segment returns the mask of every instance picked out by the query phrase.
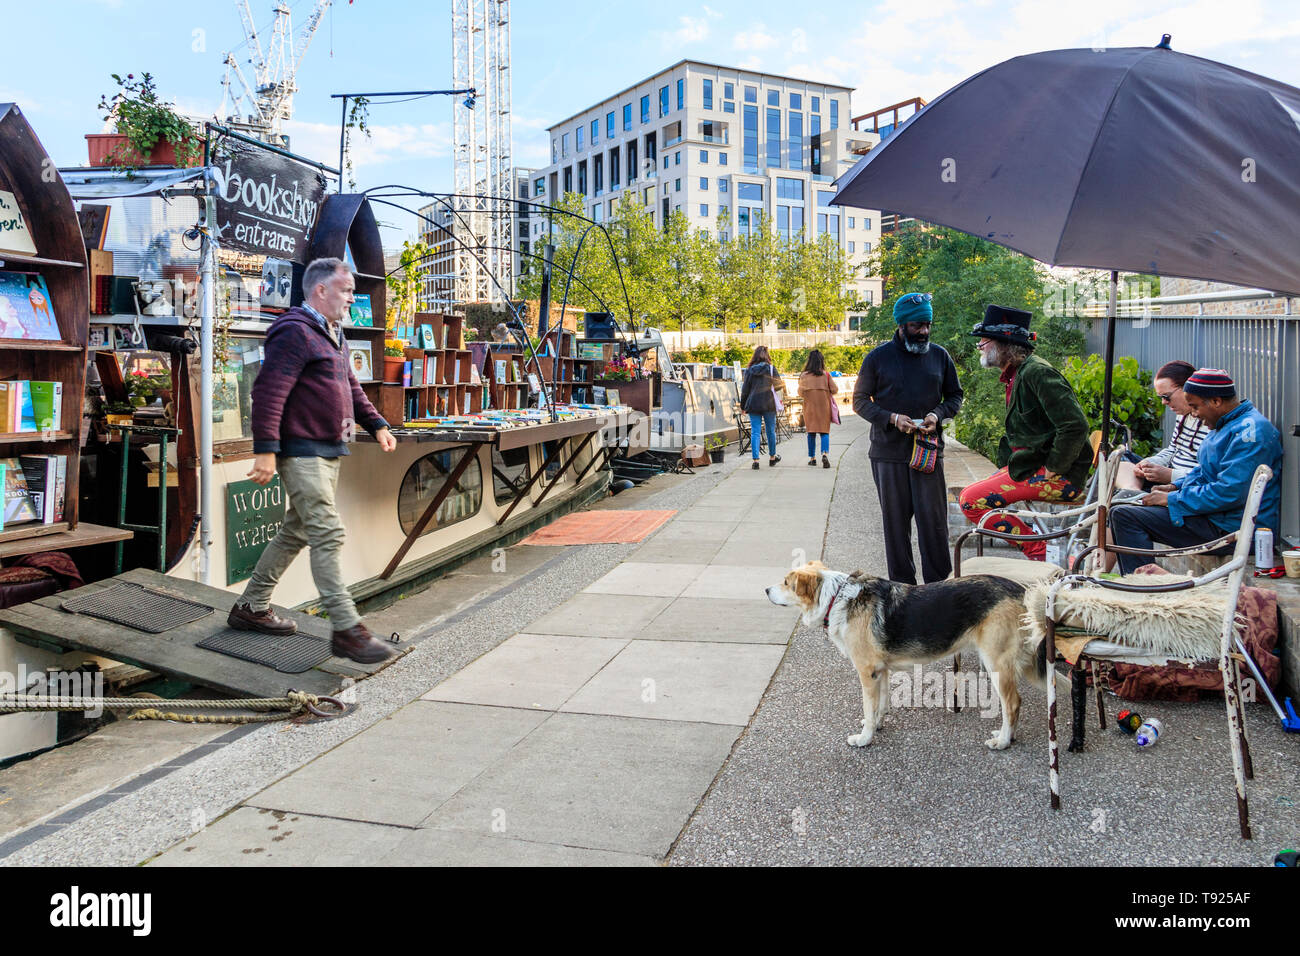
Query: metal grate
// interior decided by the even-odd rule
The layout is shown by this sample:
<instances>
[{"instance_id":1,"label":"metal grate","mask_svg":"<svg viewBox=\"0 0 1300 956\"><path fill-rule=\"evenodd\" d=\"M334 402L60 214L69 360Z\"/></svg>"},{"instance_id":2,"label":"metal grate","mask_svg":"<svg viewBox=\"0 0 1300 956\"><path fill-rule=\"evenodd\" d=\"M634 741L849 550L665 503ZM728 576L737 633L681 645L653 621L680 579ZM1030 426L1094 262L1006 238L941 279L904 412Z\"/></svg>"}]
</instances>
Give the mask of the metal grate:
<instances>
[{"instance_id":1,"label":"metal grate","mask_svg":"<svg viewBox=\"0 0 1300 956\"><path fill-rule=\"evenodd\" d=\"M159 634L195 621L213 613L213 607L180 598L130 582L122 582L95 593L63 601L60 606L64 611L103 619L149 633Z\"/></svg>"},{"instance_id":2,"label":"metal grate","mask_svg":"<svg viewBox=\"0 0 1300 956\"><path fill-rule=\"evenodd\" d=\"M331 656L330 641L300 633L286 636L276 636L228 628L199 642L196 646L243 660L271 667L279 672L295 674L304 672L321 663Z\"/></svg>"}]
</instances>

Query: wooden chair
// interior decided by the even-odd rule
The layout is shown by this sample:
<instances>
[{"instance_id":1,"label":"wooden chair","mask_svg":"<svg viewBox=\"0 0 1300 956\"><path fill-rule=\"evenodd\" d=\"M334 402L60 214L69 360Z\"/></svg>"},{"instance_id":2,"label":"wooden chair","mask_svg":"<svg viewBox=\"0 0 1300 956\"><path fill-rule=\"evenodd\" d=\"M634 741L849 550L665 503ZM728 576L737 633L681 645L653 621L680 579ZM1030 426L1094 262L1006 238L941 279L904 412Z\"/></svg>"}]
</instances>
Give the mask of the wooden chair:
<instances>
[{"instance_id":1,"label":"wooden chair","mask_svg":"<svg viewBox=\"0 0 1300 956\"><path fill-rule=\"evenodd\" d=\"M1217 661L1223 680L1240 830L1243 839L1251 839L1245 779L1253 777L1242 702L1239 654L1235 653L1237 603L1253 541L1255 524L1266 485L1273 476L1268 466L1260 466L1253 475L1239 530L1195 547L1160 550L1134 549L1101 543L1088 549L1151 557L1203 554L1234 544L1231 559L1206 575L1162 584L1157 576L1150 585L1094 578L1084 574L1068 574L1047 586L1043 617L1047 658L1054 672L1057 655L1056 638L1074 623L1075 634L1091 638L1081 649L1073 666L1075 675L1081 674L1084 663L1091 664L1095 678L1097 660L1111 660L1157 665L1178 661L1213 660L1213 656L1190 657L1148 647L1140 649L1114 640L1114 634L1092 634L1089 629L1078 629L1076 615L1085 605L1089 590L1096 588L1139 594L1161 594L1203 588L1225 580ZM1054 809L1060 809L1059 766L1056 726L1056 681L1049 678L1047 687L1050 802ZM1082 749L1087 694L1076 693L1082 682L1075 680L1074 735L1070 750ZM1099 684L1096 688L1099 725L1105 727L1104 707ZM1129 620L1141 614L1141 603L1133 604Z\"/></svg>"}]
</instances>

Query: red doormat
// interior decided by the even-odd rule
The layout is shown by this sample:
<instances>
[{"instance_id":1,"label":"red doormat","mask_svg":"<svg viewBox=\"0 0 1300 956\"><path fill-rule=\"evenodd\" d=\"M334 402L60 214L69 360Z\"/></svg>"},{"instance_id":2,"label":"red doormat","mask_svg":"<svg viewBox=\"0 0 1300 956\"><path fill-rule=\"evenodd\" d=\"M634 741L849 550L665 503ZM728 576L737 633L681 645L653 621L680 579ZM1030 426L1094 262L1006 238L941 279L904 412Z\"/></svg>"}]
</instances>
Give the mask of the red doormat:
<instances>
[{"instance_id":1,"label":"red doormat","mask_svg":"<svg viewBox=\"0 0 1300 956\"><path fill-rule=\"evenodd\" d=\"M587 544L620 543L633 543L641 541L676 514L676 510L595 510L569 514L536 531L520 543L527 545L560 546Z\"/></svg>"}]
</instances>

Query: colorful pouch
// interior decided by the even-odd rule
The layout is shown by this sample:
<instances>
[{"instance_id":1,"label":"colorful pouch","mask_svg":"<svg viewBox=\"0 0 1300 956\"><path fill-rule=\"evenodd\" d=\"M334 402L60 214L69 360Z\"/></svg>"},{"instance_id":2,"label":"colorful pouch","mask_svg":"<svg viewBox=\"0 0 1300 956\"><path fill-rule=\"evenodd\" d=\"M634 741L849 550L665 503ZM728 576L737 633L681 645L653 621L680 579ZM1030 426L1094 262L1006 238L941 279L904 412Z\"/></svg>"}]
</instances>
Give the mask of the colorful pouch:
<instances>
[{"instance_id":1,"label":"colorful pouch","mask_svg":"<svg viewBox=\"0 0 1300 956\"><path fill-rule=\"evenodd\" d=\"M937 464L939 453L939 448L937 438L923 435L918 432L914 434L914 443L913 450L909 465L911 469L923 473L933 473Z\"/></svg>"}]
</instances>

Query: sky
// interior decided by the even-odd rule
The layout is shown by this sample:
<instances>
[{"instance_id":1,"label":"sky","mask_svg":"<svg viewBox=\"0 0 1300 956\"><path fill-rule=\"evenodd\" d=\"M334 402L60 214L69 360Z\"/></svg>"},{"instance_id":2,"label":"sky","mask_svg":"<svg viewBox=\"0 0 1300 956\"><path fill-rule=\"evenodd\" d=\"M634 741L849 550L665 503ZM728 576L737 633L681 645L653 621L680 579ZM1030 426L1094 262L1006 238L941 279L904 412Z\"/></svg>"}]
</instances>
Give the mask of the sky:
<instances>
[{"instance_id":1,"label":"sky","mask_svg":"<svg viewBox=\"0 0 1300 956\"><path fill-rule=\"evenodd\" d=\"M541 167L550 161L546 128L686 57L853 87L853 116L918 95L929 100L976 72L1016 55L1059 48L1153 46L1168 32L1174 48L1300 86L1300 6L1289 0L1023 0L891 0L812 4L757 0L711 0L707 5L670 0L650 7L616 0L515 0L511 5L514 166ZM110 74L152 72L164 97L189 114L211 116L221 108L224 52L233 50L251 81L248 51L235 0L0 0L7 35L38 40L6 44L8 62L0 77L0 101L16 101L59 166L86 163L84 134L102 131L99 96L116 90ZM323 18L300 67L294 117L287 127L294 151L331 165L337 164L340 114L332 93L448 88L452 82L451 0L337 0ZM394 183L450 192L453 183L451 98L432 98L371 108L372 139L355 145L353 163L358 188ZM386 246L395 247L414 230L415 220L387 208L379 216ZM258 29L271 23L273 0L248 0ZM289 0L296 28L304 25L317 0Z\"/></svg>"}]
</instances>

